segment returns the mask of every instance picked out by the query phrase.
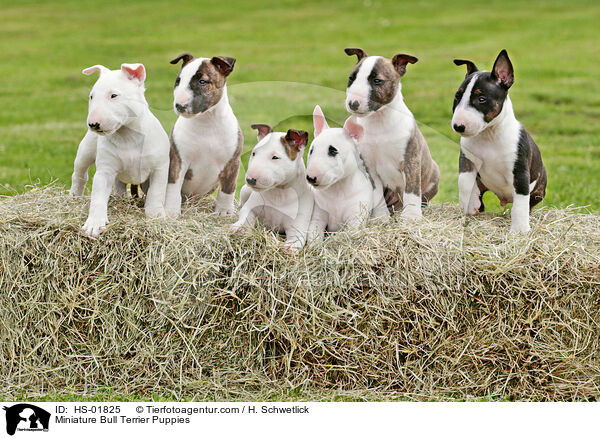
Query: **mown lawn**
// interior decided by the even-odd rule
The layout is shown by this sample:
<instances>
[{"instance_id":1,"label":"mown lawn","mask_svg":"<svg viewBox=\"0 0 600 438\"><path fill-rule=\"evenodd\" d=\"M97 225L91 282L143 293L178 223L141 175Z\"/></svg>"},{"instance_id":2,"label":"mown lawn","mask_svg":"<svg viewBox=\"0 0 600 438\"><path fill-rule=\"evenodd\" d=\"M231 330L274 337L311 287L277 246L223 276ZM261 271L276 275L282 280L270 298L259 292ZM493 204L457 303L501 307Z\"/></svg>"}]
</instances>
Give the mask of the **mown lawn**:
<instances>
[{"instance_id":1,"label":"mown lawn","mask_svg":"<svg viewBox=\"0 0 600 438\"><path fill-rule=\"evenodd\" d=\"M168 132L176 118L171 109L172 85L178 70L168 60L187 50L198 56L227 55L238 59L229 83L229 95L246 137L245 157L256 141L249 124L260 122L312 131L310 115L317 102L334 122L342 123L346 115L343 106L345 82L355 60L342 53L345 46L363 47L371 54L392 55L401 51L419 57L419 63L410 66L403 82L405 98L420 124L443 174L437 202L457 200L456 183L458 140L449 127L452 98L465 72L450 62L456 57L474 59L480 68L489 68L500 49L507 48L516 68L516 83L510 93L519 119L525 124L539 144L550 175L546 206L589 205L594 211L600 208L598 197L600 161L600 4L596 1L568 1L525 2L510 0L478 2L458 1L399 2L395 0L329 1L312 0L267 2L166 0L124 2L115 0L2 1L0 13L0 131L0 194L22 192L28 184L55 181L68 188L77 144L84 133L88 91L94 80L79 73L85 67L99 63L115 69L123 62L143 62L148 70L147 99Z\"/></svg>"}]
</instances>

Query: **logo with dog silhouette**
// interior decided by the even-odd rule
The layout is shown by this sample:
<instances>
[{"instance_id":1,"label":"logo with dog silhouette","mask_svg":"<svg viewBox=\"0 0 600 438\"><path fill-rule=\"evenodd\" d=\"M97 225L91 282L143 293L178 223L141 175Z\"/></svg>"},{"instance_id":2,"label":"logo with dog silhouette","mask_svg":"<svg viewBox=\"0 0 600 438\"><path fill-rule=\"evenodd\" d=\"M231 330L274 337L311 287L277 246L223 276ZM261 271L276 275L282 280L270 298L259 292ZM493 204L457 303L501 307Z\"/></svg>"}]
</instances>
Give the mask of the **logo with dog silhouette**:
<instances>
[{"instance_id":1,"label":"logo with dog silhouette","mask_svg":"<svg viewBox=\"0 0 600 438\"><path fill-rule=\"evenodd\" d=\"M7 407L2 408L6 411L6 433L11 436L15 434L16 431L48 431L51 414L45 410L34 405L22 403Z\"/></svg>"}]
</instances>

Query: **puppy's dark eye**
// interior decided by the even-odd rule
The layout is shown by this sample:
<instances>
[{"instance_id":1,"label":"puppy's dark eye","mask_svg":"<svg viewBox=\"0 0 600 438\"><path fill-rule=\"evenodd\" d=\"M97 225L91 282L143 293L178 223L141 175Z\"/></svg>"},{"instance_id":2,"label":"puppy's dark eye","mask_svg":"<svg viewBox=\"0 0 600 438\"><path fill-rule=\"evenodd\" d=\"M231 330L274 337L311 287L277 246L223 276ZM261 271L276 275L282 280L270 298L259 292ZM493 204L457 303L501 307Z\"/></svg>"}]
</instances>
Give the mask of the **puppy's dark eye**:
<instances>
[{"instance_id":1,"label":"puppy's dark eye","mask_svg":"<svg viewBox=\"0 0 600 438\"><path fill-rule=\"evenodd\" d=\"M281 158L279 157L274 155L273 157L272 155L272 160L277 160Z\"/></svg>"},{"instance_id":2,"label":"puppy's dark eye","mask_svg":"<svg viewBox=\"0 0 600 438\"><path fill-rule=\"evenodd\" d=\"M309 151L309 155L312 155L313 152L312 147Z\"/></svg>"},{"instance_id":3,"label":"puppy's dark eye","mask_svg":"<svg viewBox=\"0 0 600 438\"><path fill-rule=\"evenodd\" d=\"M90 95L89 98L91 101L93 99L93 95Z\"/></svg>"},{"instance_id":4,"label":"puppy's dark eye","mask_svg":"<svg viewBox=\"0 0 600 438\"><path fill-rule=\"evenodd\" d=\"M114 99L118 97L118 95L116 94L112 94L111 97L111 99Z\"/></svg>"},{"instance_id":5,"label":"puppy's dark eye","mask_svg":"<svg viewBox=\"0 0 600 438\"><path fill-rule=\"evenodd\" d=\"M348 85L346 86L350 87L355 80L356 78L356 74L354 73L350 75L348 79Z\"/></svg>"},{"instance_id":6,"label":"puppy's dark eye","mask_svg":"<svg viewBox=\"0 0 600 438\"><path fill-rule=\"evenodd\" d=\"M480 96L478 99L479 103L483 103L482 104L487 102L487 98L484 96Z\"/></svg>"},{"instance_id":7,"label":"puppy's dark eye","mask_svg":"<svg viewBox=\"0 0 600 438\"><path fill-rule=\"evenodd\" d=\"M377 85L381 85L379 84L383 83L383 80L376 78L374 79L373 80L373 84Z\"/></svg>"},{"instance_id":8,"label":"puppy's dark eye","mask_svg":"<svg viewBox=\"0 0 600 438\"><path fill-rule=\"evenodd\" d=\"M201 85L205 85L209 83L208 81L204 80L200 80L197 82Z\"/></svg>"},{"instance_id":9,"label":"puppy's dark eye","mask_svg":"<svg viewBox=\"0 0 600 438\"><path fill-rule=\"evenodd\" d=\"M181 82L181 78L179 77L177 77L175 81L175 87L177 87L180 83Z\"/></svg>"},{"instance_id":10,"label":"puppy's dark eye","mask_svg":"<svg viewBox=\"0 0 600 438\"><path fill-rule=\"evenodd\" d=\"M334 157L338 154L338 150L334 147L333 146L329 146L328 153L329 156Z\"/></svg>"},{"instance_id":11,"label":"puppy's dark eye","mask_svg":"<svg viewBox=\"0 0 600 438\"><path fill-rule=\"evenodd\" d=\"M255 152L252 152L251 156L255 156Z\"/></svg>"}]
</instances>

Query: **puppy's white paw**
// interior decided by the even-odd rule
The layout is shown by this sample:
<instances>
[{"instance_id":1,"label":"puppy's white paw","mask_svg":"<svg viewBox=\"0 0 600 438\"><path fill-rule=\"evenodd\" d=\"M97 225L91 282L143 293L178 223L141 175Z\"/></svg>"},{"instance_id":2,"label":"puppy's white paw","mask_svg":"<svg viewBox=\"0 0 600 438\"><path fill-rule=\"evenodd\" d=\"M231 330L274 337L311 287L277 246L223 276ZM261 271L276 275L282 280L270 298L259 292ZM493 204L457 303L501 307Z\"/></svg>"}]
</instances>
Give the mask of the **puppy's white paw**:
<instances>
[{"instance_id":1,"label":"puppy's white paw","mask_svg":"<svg viewBox=\"0 0 600 438\"><path fill-rule=\"evenodd\" d=\"M170 218L175 218L179 217L181 213L181 209L179 208L167 208L169 207L165 208L165 215Z\"/></svg>"},{"instance_id":2,"label":"puppy's white paw","mask_svg":"<svg viewBox=\"0 0 600 438\"><path fill-rule=\"evenodd\" d=\"M82 196L84 191L84 187L80 187L72 186L70 190L69 191L70 196L74 197L78 197Z\"/></svg>"},{"instance_id":3,"label":"puppy's white paw","mask_svg":"<svg viewBox=\"0 0 600 438\"><path fill-rule=\"evenodd\" d=\"M106 225L108 224L108 220L106 217L100 218L88 217L82 229L85 235L91 238L97 238L100 234L106 230Z\"/></svg>"},{"instance_id":4,"label":"puppy's white paw","mask_svg":"<svg viewBox=\"0 0 600 438\"><path fill-rule=\"evenodd\" d=\"M530 226L528 221L514 221L514 219L511 223L511 227L510 232L511 234L528 233L530 230Z\"/></svg>"},{"instance_id":5,"label":"puppy's white paw","mask_svg":"<svg viewBox=\"0 0 600 438\"><path fill-rule=\"evenodd\" d=\"M215 207L215 213L219 216L221 217L233 215L235 212L235 208L233 204L229 205L218 205L218 203Z\"/></svg>"},{"instance_id":6,"label":"puppy's white paw","mask_svg":"<svg viewBox=\"0 0 600 438\"><path fill-rule=\"evenodd\" d=\"M165 216L165 212L164 208L161 206L159 207L150 207L145 209L146 217L151 218L164 218Z\"/></svg>"},{"instance_id":7,"label":"puppy's white paw","mask_svg":"<svg viewBox=\"0 0 600 438\"><path fill-rule=\"evenodd\" d=\"M464 214L467 215L471 216L476 214L479 213L480 205L481 207L481 202L478 196L475 197L473 197L467 202L463 201L458 203L460 204L459 205Z\"/></svg>"},{"instance_id":8,"label":"puppy's white paw","mask_svg":"<svg viewBox=\"0 0 600 438\"><path fill-rule=\"evenodd\" d=\"M245 231L245 227L243 223L237 222L236 222L229 227L229 232L233 234L236 233L240 233L244 231Z\"/></svg>"},{"instance_id":9,"label":"puppy's white paw","mask_svg":"<svg viewBox=\"0 0 600 438\"><path fill-rule=\"evenodd\" d=\"M408 205L410 206L406 206L401 214L401 218L405 220L418 220L422 218L422 213L421 209L415 206Z\"/></svg>"}]
</instances>

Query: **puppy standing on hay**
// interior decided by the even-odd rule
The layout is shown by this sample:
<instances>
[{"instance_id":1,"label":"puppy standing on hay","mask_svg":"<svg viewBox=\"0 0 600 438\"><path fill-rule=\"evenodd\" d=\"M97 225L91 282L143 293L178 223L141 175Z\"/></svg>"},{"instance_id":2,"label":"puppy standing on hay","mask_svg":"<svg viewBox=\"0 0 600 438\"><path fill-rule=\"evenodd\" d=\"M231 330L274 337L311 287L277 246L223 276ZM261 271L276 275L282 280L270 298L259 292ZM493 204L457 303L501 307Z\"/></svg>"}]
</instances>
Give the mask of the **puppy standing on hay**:
<instances>
[{"instance_id":1,"label":"puppy standing on hay","mask_svg":"<svg viewBox=\"0 0 600 438\"><path fill-rule=\"evenodd\" d=\"M231 231L236 232L252 226L257 220L277 232L286 232L286 245L295 250L301 250L306 241L314 202L310 188L306 182L303 151L308 141L308 132L289 129L287 133L279 132L272 132L270 125L256 124L251 127L258 130L258 143L253 149L246 174L246 183L242 188L240 194L240 209L239 220L231 226Z\"/></svg>"},{"instance_id":2,"label":"puppy standing on hay","mask_svg":"<svg viewBox=\"0 0 600 438\"><path fill-rule=\"evenodd\" d=\"M174 93L174 111L179 115L171 134L170 166L166 200L166 214L173 217L179 216L181 211L182 195L188 197L197 195L203 196L213 192L220 185L215 208L216 213L221 216L234 214L234 199L243 142L242 132L228 100L226 81L234 67L235 59L226 57L194 58L190 53L185 53L172 60L171 65L182 61L182 68L175 82Z\"/></svg>"},{"instance_id":3,"label":"puppy standing on hay","mask_svg":"<svg viewBox=\"0 0 600 438\"><path fill-rule=\"evenodd\" d=\"M349 77L347 91L346 107L364 129L364 135L358 144L359 150L371 172L379 178L384 186L387 204L390 210L402 210L401 217L408 219L419 219L422 215L422 208L437 194L439 182L439 169L437 164L432 158L426 142L416 123L413 115L403 101L400 78L405 74L407 63L417 63L417 58L404 54L397 54L391 60L378 56L368 56L364 50L359 48L346 48L346 55L357 55L358 61Z\"/></svg>"},{"instance_id":4,"label":"puppy standing on hay","mask_svg":"<svg viewBox=\"0 0 600 438\"><path fill-rule=\"evenodd\" d=\"M485 191L490 190L498 196L502 205L512 202L511 221L511 233L526 232L530 231L529 218L530 209L544 199L547 181L547 176L539 148L526 130L515 117L508 90L514 82L514 69L505 49L498 55L491 72L479 71L472 61L455 59L454 64L459 65L467 64L467 72L464 80L456 93L453 105L452 129L461 135L461 150L459 160L459 204L465 214L472 215L485 210L482 198Z\"/></svg>"},{"instance_id":5,"label":"puppy standing on hay","mask_svg":"<svg viewBox=\"0 0 600 438\"><path fill-rule=\"evenodd\" d=\"M315 138L309 150L306 179L313 187L315 202L310 228L310 241L322 239L325 231L337 231L345 225L351 228L358 228L366 223L369 217L390 217L383 194L383 188L380 180L369 173L356 147L355 141L360 141L364 129L349 117L343 128L330 128L321 109L317 104L313 112L314 134Z\"/></svg>"},{"instance_id":6,"label":"puppy standing on hay","mask_svg":"<svg viewBox=\"0 0 600 438\"><path fill-rule=\"evenodd\" d=\"M89 130L79 146L75 162L71 194L81 195L85 186L89 167L95 160L96 172L93 179L89 216L83 227L85 234L91 237L96 237L104 231L108 222L107 211L108 200L114 183L117 181L118 192L123 193L127 184L149 183L145 204L145 212L148 217L164 217L164 204L168 173L168 162L169 146L168 137L158 120L149 109L144 95L145 67L141 64L122 64L121 69L112 71L101 65L95 65L82 71L86 76L98 71L101 75L91 90L87 122Z\"/></svg>"}]
</instances>

